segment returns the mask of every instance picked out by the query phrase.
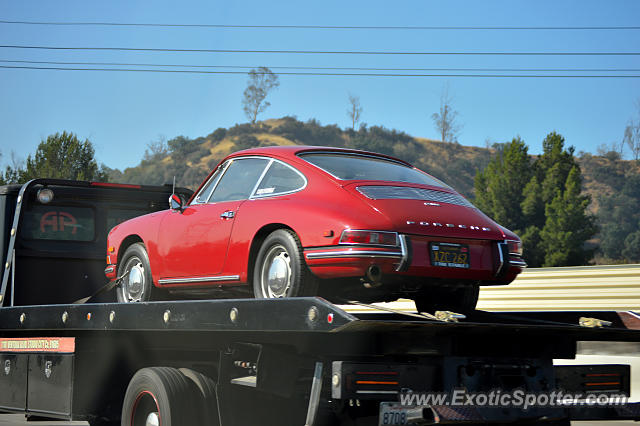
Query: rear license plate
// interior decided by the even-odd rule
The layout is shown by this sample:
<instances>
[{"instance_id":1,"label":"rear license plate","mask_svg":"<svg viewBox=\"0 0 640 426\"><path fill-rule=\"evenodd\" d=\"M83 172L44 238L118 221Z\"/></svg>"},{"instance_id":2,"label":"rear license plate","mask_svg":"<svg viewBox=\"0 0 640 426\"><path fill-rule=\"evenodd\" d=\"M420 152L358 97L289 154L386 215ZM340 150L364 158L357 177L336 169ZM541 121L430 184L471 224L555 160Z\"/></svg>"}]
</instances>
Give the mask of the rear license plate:
<instances>
[{"instance_id":1,"label":"rear license plate","mask_svg":"<svg viewBox=\"0 0 640 426\"><path fill-rule=\"evenodd\" d=\"M434 266L456 268L461 268L465 269L470 267L469 245L449 243L430 243L430 250L431 264Z\"/></svg>"},{"instance_id":2,"label":"rear license plate","mask_svg":"<svg viewBox=\"0 0 640 426\"><path fill-rule=\"evenodd\" d=\"M387 425L404 425L408 424L409 410L410 412L411 407L403 406L398 403L388 402L381 402L379 410L379 419L378 426Z\"/></svg>"}]
</instances>

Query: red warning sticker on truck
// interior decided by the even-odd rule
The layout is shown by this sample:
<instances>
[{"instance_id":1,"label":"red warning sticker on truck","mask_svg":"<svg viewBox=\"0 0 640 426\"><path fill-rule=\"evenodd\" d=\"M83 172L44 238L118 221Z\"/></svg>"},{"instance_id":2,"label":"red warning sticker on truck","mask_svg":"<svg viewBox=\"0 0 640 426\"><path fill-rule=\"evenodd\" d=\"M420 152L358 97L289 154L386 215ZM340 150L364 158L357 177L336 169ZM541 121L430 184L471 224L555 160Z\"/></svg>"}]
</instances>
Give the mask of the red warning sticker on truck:
<instances>
[{"instance_id":1,"label":"red warning sticker on truck","mask_svg":"<svg viewBox=\"0 0 640 426\"><path fill-rule=\"evenodd\" d=\"M71 337L63 337L59 338L47 337L37 337L33 338L0 338L0 352L43 352L66 353L73 353L75 350L75 338Z\"/></svg>"}]
</instances>

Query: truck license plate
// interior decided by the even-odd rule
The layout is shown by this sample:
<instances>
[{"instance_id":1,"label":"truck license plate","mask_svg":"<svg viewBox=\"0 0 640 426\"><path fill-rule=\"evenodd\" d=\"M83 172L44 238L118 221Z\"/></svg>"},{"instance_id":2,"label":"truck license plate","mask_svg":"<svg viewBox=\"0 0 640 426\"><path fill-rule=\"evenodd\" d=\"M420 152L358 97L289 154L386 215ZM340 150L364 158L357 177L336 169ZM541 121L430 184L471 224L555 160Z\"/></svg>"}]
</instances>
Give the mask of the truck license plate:
<instances>
[{"instance_id":1,"label":"truck license plate","mask_svg":"<svg viewBox=\"0 0 640 426\"><path fill-rule=\"evenodd\" d=\"M401 404L392 402L381 402L379 410L379 426L386 425L404 425L408 424L408 413L411 407L403 406Z\"/></svg>"}]
</instances>

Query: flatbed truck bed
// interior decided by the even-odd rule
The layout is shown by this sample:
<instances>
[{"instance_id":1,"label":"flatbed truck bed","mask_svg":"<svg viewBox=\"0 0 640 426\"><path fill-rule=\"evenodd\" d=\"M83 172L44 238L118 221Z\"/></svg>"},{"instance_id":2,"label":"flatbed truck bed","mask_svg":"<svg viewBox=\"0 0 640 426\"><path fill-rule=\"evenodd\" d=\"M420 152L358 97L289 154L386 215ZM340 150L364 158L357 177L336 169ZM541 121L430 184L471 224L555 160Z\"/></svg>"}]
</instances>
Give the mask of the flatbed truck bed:
<instances>
[{"instance_id":1,"label":"flatbed truck bed","mask_svg":"<svg viewBox=\"0 0 640 426\"><path fill-rule=\"evenodd\" d=\"M461 387L471 390L511 387L541 392L562 384L564 390L585 391L582 378L588 372L605 377L615 376L620 382L601 390L629 392L629 375L622 366L611 373L610 366L576 366L570 371L554 369L552 359L574 357L578 341L640 342L640 332L631 328L627 313L598 313L612 325L592 328L579 325L579 313L541 314L500 314L477 312L457 323L388 312L376 314L351 314L319 297L274 300L233 299L224 300L155 302L136 304L93 304L7 307L0 309L0 368L0 410L70 420L86 420L93 424L118 424L127 400L127 390L136 373L151 368L195 372L210 388L170 402L179 406L200 402L197 424L379 424L380 404L397 402L401 392L446 391ZM496 410L484 407L453 411L444 407L423 407L422 418L413 420L415 424L470 422L543 422L553 424L571 419L640 419L640 408L636 403L610 407L590 407L586 406Z\"/></svg>"},{"instance_id":2,"label":"flatbed truck bed","mask_svg":"<svg viewBox=\"0 0 640 426\"><path fill-rule=\"evenodd\" d=\"M640 420L640 407L623 399L631 392L629 364L554 366L553 359L574 359L579 342L599 342L610 345L640 342L640 319L632 312L588 312L494 313L476 311L464 317L450 312L425 314L379 309L368 313L354 313L318 297L270 300L222 299L117 304L108 293L90 300L101 303L70 303L81 297L89 296L104 285L104 243L109 227L128 217L159 209L172 187L150 187L50 180L34 180L20 187L0 187L0 237L3 271L0 286L0 412L23 414L28 418L88 421L92 426L303 425L491 424L496 423L566 425L572 420ZM520 404L458 404L450 399L418 399L461 391L467 396L500 392L507 394L547 395L559 389L575 397L564 404L539 403L526 408ZM596 394L605 398L603 404L589 404L586 396ZM79 224L84 228L76 233L68 226Z\"/></svg>"}]
</instances>

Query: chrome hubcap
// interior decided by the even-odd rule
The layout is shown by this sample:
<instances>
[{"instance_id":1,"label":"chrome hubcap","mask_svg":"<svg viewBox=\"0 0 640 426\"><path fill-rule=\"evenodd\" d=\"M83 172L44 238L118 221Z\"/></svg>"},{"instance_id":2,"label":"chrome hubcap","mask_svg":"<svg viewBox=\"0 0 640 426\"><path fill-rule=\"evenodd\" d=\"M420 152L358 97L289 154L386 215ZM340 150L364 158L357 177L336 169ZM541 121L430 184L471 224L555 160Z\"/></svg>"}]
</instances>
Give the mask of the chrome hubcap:
<instances>
[{"instance_id":1,"label":"chrome hubcap","mask_svg":"<svg viewBox=\"0 0 640 426\"><path fill-rule=\"evenodd\" d=\"M282 245L276 245L269 250L263 261L261 277L261 286L264 297L269 298L279 298L286 297L291 285L292 274L289 254Z\"/></svg>"},{"instance_id":2,"label":"chrome hubcap","mask_svg":"<svg viewBox=\"0 0 640 426\"><path fill-rule=\"evenodd\" d=\"M146 421L145 426L159 426L159 418L158 413L154 412L148 414Z\"/></svg>"},{"instance_id":3,"label":"chrome hubcap","mask_svg":"<svg viewBox=\"0 0 640 426\"><path fill-rule=\"evenodd\" d=\"M122 293L126 301L131 302L138 302L142 301L146 285L145 280L145 271L143 265L138 258L134 257L127 262L125 269L127 271L126 278L122 284Z\"/></svg>"}]
</instances>

